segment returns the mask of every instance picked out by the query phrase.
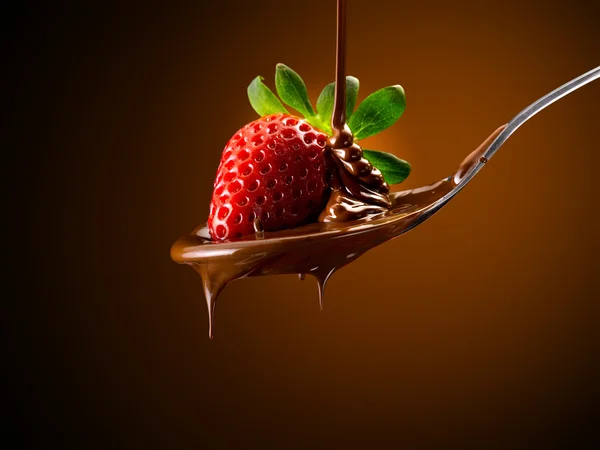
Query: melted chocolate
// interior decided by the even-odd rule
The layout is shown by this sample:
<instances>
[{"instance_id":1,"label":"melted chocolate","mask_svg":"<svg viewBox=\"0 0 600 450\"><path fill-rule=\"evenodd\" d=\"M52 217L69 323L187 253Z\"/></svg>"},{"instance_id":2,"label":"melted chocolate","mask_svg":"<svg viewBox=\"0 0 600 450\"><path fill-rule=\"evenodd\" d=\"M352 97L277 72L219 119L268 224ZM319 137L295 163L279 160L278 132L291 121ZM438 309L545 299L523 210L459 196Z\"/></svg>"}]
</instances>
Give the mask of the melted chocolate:
<instances>
[{"instance_id":1,"label":"melted chocolate","mask_svg":"<svg viewBox=\"0 0 600 450\"><path fill-rule=\"evenodd\" d=\"M381 172L362 157L362 149L355 143L341 149L326 147L326 161L334 167L332 179L329 184L332 190L330 197L326 206L319 216L319 222L345 222L362 218L370 214L375 214L387 211L392 205L389 195L389 187L382 177Z\"/></svg>"},{"instance_id":2,"label":"melted chocolate","mask_svg":"<svg viewBox=\"0 0 600 450\"><path fill-rule=\"evenodd\" d=\"M209 313L209 336L213 337L213 326L215 302L223 288L231 281L250 276L285 274L309 274L317 279L319 290L319 302L323 305L325 284L334 272L351 262L370 249L410 230L432 215L436 210L436 204L459 184L463 178L479 164L483 163L480 159L491 143L505 127L501 126L465 159L452 176L428 186L390 194L391 207L377 214L371 214L357 220L346 222L315 223L293 229L276 232L260 232L256 235L230 241L212 242L206 225L199 226L194 232L179 239L172 247L171 256L176 262L190 265L201 275Z\"/></svg>"},{"instance_id":3,"label":"melted chocolate","mask_svg":"<svg viewBox=\"0 0 600 450\"><path fill-rule=\"evenodd\" d=\"M176 262L190 265L201 275L209 316L209 337L213 337L214 312L216 301L220 293L229 282L243 277L297 273L302 281L306 273L314 276L318 282L320 304L322 309L326 282L335 271L353 261L368 250L413 228L437 211L437 203L458 185L463 178L478 165L487 162L481 159L486 149L504 127L499 128L476 150L467 157L453 176L432 185L392 194L379 171L363 158L362 149L355 143L345 120L346 99L345 90L346 26L346 0L338 0L338 17L336 83L334 110L332 117L333 135L329 138L325 153L328 164L332 170L331 195L326 207L319 217L319 222L289 230L265 233L259 221L254 222L255 234L231 241L212 241L206 225L202 225L191 233L180 238L171 248L171 256Z\"/></svg>"},{"instance_id":4,"label":"melted chocolate","mask_svg":"<svg viewBox=\"0 0 600 450\"><path fill-rule=\"evenodd\" d=\"M333 175L330 186L332 192L325 208L318 217L319 222L345 222L362 218L370 214L375 214L387 211L392 205L389 196L389 186L384 180L380 171L372 166L363 156L362 149L354 142L352 133L346 122L346 48L347 44L346 17L347 0L338 0L337 19L336 64L335 91L334 106L331 123L332 131L332 136L328 139L325 151L326 161Z\"/></svg>"}]
</instances>

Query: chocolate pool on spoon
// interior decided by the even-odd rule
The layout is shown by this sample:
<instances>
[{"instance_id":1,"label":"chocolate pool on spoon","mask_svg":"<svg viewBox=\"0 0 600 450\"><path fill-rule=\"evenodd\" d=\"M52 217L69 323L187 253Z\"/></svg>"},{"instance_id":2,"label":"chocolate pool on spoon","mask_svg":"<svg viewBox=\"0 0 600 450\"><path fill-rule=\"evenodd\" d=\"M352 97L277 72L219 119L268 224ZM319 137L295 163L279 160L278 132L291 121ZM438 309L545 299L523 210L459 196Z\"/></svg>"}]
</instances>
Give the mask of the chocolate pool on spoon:
<instances>
[{"instance_id":1,"label":"chocolate pool on spoon","mask_svg":"<svg viewBox=\"0 0 600 450\"><path fill-rule=\"evenodd\" d=\"M243 277L265 275L288 274L312 275L317 279L321 308L323 304L325 284L335 271L351 262L370 249L410 230L430 217L458 193L475 175L519 126L547 106L584 85L600 77L600 67L580 76L543 97L525 109L507 124L499 128L462 162L454 174L432 185L390 194L386 176L387 165L383 164L381 172L365 158L377 152L363 152L354 140L346 121L347 106L345 66L346 44L346 0L338 0L337 56L334 105L331 120L331 132L322 154L325 165L331 173L325 206L318 216L318 221L286 230L266 231L264 225L269 226L269 215L258 209L243 219L252 219L253 233L231 239L219 239L219 225L226 231L226 222L220 222L220 209L214 212L211 204L212 234L206 224L175 241L170 254L176 262L192 266L201 276L209 314L209 336L213 338L213 328L215 304L219 294L229 282ZM259 91L261 98L283 107L266 87L268 92ZM295 109L302 111L303 105L292 104ZM293 124L302 126L304 122L300 119ZM279 119L274 114L273 124ZM395 169L403 171L401 164ZM308 106L307 118L312 109Z\"/></svg>"}]
</instances>

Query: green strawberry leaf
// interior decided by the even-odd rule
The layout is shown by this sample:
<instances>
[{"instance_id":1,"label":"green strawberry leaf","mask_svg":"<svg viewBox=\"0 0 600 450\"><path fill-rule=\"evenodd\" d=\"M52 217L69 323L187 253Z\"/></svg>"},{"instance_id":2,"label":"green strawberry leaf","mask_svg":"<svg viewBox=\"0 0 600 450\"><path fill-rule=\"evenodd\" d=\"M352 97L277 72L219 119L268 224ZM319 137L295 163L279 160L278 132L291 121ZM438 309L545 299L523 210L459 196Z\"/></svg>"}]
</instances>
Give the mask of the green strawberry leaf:
<instances>
[{"instance_id":1,"label":"green strawberry leaf","mask_svg":"<svg viewBox=\"0 0 600 450\"><path fill-rule=\"evenodd\" d=\"M374 135L393 125L403 113L406 105L404 90L399 84L381 89L368 96L359 106L348 122L349 126L357 140L366 138Z\"/></svg>"},{"instance_id":2,"label":"green strawberry leaf","mask_svg":"<svg viewBox=\"0 0 600 450\"><path fill-rule=\"evenodd\" d=\"M289 113L276 96L262 81L265 79L261 76L257 76L250 84L247 89L249 100L253 108L261 117L266 115L280 113Z\"/></svg>"},{"instance_id":3,"label":"green strawberry leaf","mask_svg":"<svg viewBox=\"0 0 600 450\"><path fill-rule=\"evenodd\" d=\"M331 135L331 119L334 106L335 90L335 82L327 85L322 91L317 101L317 108L319 117L324 125L326 123L326 130L322 130ZM346 121L348 121L353 114L359 90L359 81L356 77L348 76L346 78Z\"/></svg>"},{"instance_id":4,"label":"green strawberry leaf","mask_svg":"<svg viewBox=\"0 0 600 450\"><path fill-rule=\"evenodd\" d=\"M275 81L276 85L276 89L279 96L286 104L300 112L307 120L316 116L315 112L310 102L306 86L301 77L294 71L284 64L279 63L276 67Z\"/></svg>"},{"instance_id":5,"label":"green strawberry leaf","mask_svg":"<svg viewBox=\"0 0 600 450\"><path fill-rule=\"evenodd\" d=\"M411 172L411 165L407 162L389 153L378 151L363 149L363 157L369 161L374 166L380 170L385 180L388 184L397 184L405 180Z\"/></svg>"}]
</instances>

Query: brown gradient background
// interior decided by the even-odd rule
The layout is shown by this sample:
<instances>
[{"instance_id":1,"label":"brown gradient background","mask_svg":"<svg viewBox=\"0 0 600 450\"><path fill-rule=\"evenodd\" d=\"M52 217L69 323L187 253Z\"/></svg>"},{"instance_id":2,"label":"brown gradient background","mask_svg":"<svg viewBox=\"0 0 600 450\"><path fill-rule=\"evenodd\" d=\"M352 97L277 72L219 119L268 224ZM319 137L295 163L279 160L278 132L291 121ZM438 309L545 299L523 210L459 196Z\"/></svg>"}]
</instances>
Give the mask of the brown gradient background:
<instances>
[{"instance_id":1,"label":"brown gradient background","mask_svg":"<svg viewBox=\"0 0 600 450\"><path fill-rule=\"evenodd\" d=\"M335 1L168 2L168 6L23 6L9 17L8 87L6 165L11 196L4 218L18 254L7 274L16 284L16 293L8 296L5 332L12 403L3 402L11 418L5 425L15 448L122 449L321 448L491 449L590 448L597 442L599 331L598 204L600 81L584 88L526 123L457 199L417 229L370 252L335 275L328 285L325 309L319 312L314 281L288 276L242 280L230 285L219 300L215 341L207 339L207 317L199 279L193 271L169 260L172 241L206 219L214 175L223 145L240 126L256 118L246 99L245 86L259 73L272 85L275 64L283 61L302 74L313 97L333 78ZM363 145L393 152L413 163L413 173L402 188L415 187L442 179L490 133L538 97L600 64L599 7L591 2L406 2L350 0L349 72L361 80L361 99L377 88L400 82L407 92L407 111L397 125Z\"/></svg>"}]
</instances>

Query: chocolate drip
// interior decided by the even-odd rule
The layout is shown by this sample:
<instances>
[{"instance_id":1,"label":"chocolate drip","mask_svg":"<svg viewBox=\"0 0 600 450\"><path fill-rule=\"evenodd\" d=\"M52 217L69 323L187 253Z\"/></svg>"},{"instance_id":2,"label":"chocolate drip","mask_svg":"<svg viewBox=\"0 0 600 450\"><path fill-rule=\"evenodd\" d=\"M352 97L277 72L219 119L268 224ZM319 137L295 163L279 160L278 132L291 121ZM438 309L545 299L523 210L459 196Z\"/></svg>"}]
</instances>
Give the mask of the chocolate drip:
<instances>
[{"instance_id":1,"label":"chocolate drip","mask_svg":"<svg viewBox=\"0 0 600 450\"><path fill-rule=\"evenodd\" d=\"M326 207L319 216L319 222L328 222L347 221L359 219L367 215L385 212L392 205L389 197L389 186L384 180L380 171L372 166L363 156L362 149L354 142L352 133L346 122L346 16L347 0L338 0L337 21L336 68L334 108L331 121L332 131L332 136L328 139L325 151L327 164L333 175L330 186L332 191Z\"/></svg>"}]
</instances>

